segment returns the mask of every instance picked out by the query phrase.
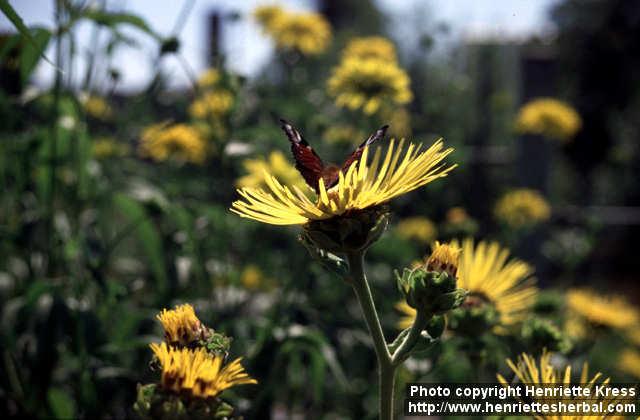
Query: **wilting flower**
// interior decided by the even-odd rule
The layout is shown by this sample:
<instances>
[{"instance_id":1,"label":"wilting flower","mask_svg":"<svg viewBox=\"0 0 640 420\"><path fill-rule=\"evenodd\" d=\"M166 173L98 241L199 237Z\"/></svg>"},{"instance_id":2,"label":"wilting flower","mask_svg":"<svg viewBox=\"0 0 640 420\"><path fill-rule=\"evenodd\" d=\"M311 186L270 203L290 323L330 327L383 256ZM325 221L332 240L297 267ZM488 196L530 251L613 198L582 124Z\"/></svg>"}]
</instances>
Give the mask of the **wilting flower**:
<instances>
[{"instance_id":1,"label":"wilting flower","mask_svg":"<svg viewBox=\"0 0 640 420\"><path fill-rule=\"evenodd\" d=\"M535 357L523 352L514 363L511 359L507 359L506 363L522 384L548 386L556 384L570 387L572 383L571 375L572 371L571 366L565 366L563 370L555 368L552 363L552 353L544 351L537 364ZM584 401L590 403L602 402L605 408L610 403L615 403L619 397L604 396L598 397L592 389L597 385L606 387L610 380L598 372L590 378L588 363L584 362L581 370L579 380L573 383L592 390L590 397L577 397L568 402L566 396L558 397L557 401L553 398L546 396L541 402L552 404L561 401L568 403L580 403ZM565 419L592 419L615 418L624 418L616 416L594 415L586 416L579 415L571 416L547 415L536 415L536 419L560 420ZM509 383L502 375L498 374L496 379L505 386L509 386Z\"/></svg>"},{"instance_id":2,"label":"wilting flower","mask_svg":"<svg viewBox=\"0 0 640 420\"><path fill-rule=\"evenodd\" d=\"M219 70L213 68L209 68L200 75L197 82L198 86L202 88L209 88L213 86L220 80L221 76Z\"/></svg>"},{"instance_id":3,"label":"wilting flower","mask_svg":"<svg viewBox=\"0 0 640 420\"><path fill-rule=\"evenodd\" d=\"M366 114L372 114L378 111L383 104L390 105L400 105L405 104L412 100L413 95L409 87L410 81L408 75L395 63L372 58L362 59L353 57L343 60L339 66L333 69L333 73L328 82L328 91L331 96L335 97L336 105L354 110L362 108Z\"/></svg>"},{"instance_id":4,"label":"wilting flower","mask_svg":"<svg viewBox=\"0 0 640 420\"><path fill-rule=\"evenodd\" d=\"M113 138L107 137L101 137L95 139L92 144L93 152L93 156L98 159L101 159L111 157L122 157L128 155L130 152L130 148L128 144L119 142Z\"/></svg>"},{"instance_id":5,"label":"wilting flower","mask_svg":"<svg viewBox=\"0 0 640 420\"><path fill-rule=\"evenodd\" d=\"M640 353L636 350L629 348L625 348L621 353L618 358L617 367L620 371L627 373L632 376L640 378Z\"/></svg>"},{"instance_id":6,"label":"wilting flower","mask_svg":"<svg viewBox=\"0 0 640 420\"><path fill-rule=\"evenodd\" d=\"M293 13L285 11L278 7L274 6L266 6L257 8L254 14L258 22L262 26L264 31L274 39L278 48L283 49L295 49L305 55L318 55L325 51L331 40L331 27L328 21L319 13Z\"/></svg>"},{"instance_id":7,"label":"wilting flower","mask_svg":"<svg viewBox=\"0 0 640 420\"><path fill-rule=\"evenodd\" d=\"M551 138L563 141L570 141L580 129L582 125L582 121L579 115L570 105L558 100L551 98L539 98L529 102L522 107L519 112L516 121L516 130L520 133L541 135Z\"/></svg>"},{"instance_id":8,"label":"wilting flower","mask_svg":"<svg viewBox=\"0 0 640 420\"><path fill-rule=\"evenodd\" d=\"M189 112L192 117L199 119L220 118L227 114L233 106L234 102L234 97L232 93L227 90L222 89L204 93L203 95L193 101L189 108Z\"/></svg>"},{"instance_id":9,"label":"wilting flower","mask_svg":"<svg viewBox=\"0 0 640 420\"><path fill-rule=\"evenodd\" d=\"M224 357L210 354L203 348L193 349L179 348L173 348L164 343L158 344L153 343L150 346L162 367L161 385L165 390L195 398L208 398L215 397L223 391L236 385L249 384L257 384L256 380L251 378L244 370L239 358L222 367Z\"/></svg>"},{"instance_id":10,"label":"wilting flower","mask_svg":"<svg viewBox=\"0 0 640 420\"><path fill-rule=\"evenodd\" d=\"M548 203L540 193L534 190L528 189L517 189L506 193L500 198L496 204L494 212L497 219L502 222L512 227L517 228L527 226L531 226L545 221L549 219L551 214L551 209Z\"/></svg>"},{"instance_id":11,"label":"wilting flower","mask_svg":"<svg viewBox=\"0 0 640 420\"><path fill-rule=\"evenodd\" d=\"M86 113L90 116L97 119L104 120L109 119L113 114L112 109L104 98L98 96L92 95L85 95L81 96L80 100Z\"/></svg>"},{"instance_id":12,"label":"wilting flower","mask_svg":"<svg viewBox=\"0 0 640 420\"><path fill-rule=\"evenodd\" d=\"M384 37L378 36L370 36L366 37L357 37L350 40L342 53L344 59L354 57L362 59L371 58L375 58L390 61L397 61L396 49L393 43Z\"/></svg>"},{"instance_id":13,"label":"wilting flower","mask_svg":"<svg viewBox=\"0 0 640 420\"><path fill-rule=\"evenodd\" d=\"M243 165L247 173L236 181L236 186L243 188L260 188L268 186L267 179L270 175L282 181L285 185L292 186L304 191L309 190L305 182L298 171L287 159L281 151L272 151L269 155L268 159L261 158L249 159L244 160Z\"/></svg>"},{"instance_id":14,"label":"wilting flower","mask_svg":"<svg viewBox=\"0 0 640 420\"><path fill-rule=\"evenodd\" d=\"M381 162L381 148L376 149L372 162L368 163L369 147L365 147L361 159L350 166L346 173L339 172L339 183L327 190L323 178L319 180L319 193L314 201L306 196L299 188L283 186L273 175L266 176L267 190L252 188L243 188L238 191L244 200L234 201L231 210L241 216L270 224L281 225L305 224L310 221L327 219L347 213L371 208L380 205L447 175L456 165L447 167L442 162L454 149L444 149L443 141L439 140L427 150L421 150L422 145L410 144L405 151L403 140L396 146L393 140L389 144L384 160Z\"/></svg>"},{"instance_id":15,"label":"wilting flower","mask_svg":"<svg viewBox=\"0 0 640 420\"><path fill-rule=\"evenodd\" d=\"M194 127L184 124L178 124L170 125L163 123L152 125L144 129L142 133L139 149L141 155L152 159L156 161L162 161L172 158L182 161L186 161L198 164L202 164L206 158L207 152L207 144L199 130Z\"/></svg>"},{"instance_id":16,"label":"wilting flower","mask_svg":"<svg viewBox=\"0 0 640 420\"><path fill-rule=\"evenodd\" d=\"M636 327L640 321L640 314L638 310L625 299L621 296L609 295L605 295L590 289L583 288L569 290L566 295L566 301L569 309L572 313L581 317L589 321L592 325L624 329Z\"/></svg>"},{"instance_id":17,"label":"wilting flower","mask_svg":"<svg viewBox=\"0 0 640 420\"><path fill-rule=\"evenodd\" d=\"M396 233L401 237L405 239L415 240L421 243L430 243L437 237L437 227L432 221L424 217L412 217L401 220L396 227Z\"/></svg>"},{"instance_id":18,"label":"wilting flower","mask_svg":"<svg viewBox=\"0 0 640 420\"><path fill-rule=\"evenodd\" d=\"M207 333L207 329L196 316L194 308L189 304L178 305L175 309L169 310L165 309L156 316L163 326L165 333L165 340L172 345L179 345L186 346L205 337Z\"/></svg>"}]
</instances>

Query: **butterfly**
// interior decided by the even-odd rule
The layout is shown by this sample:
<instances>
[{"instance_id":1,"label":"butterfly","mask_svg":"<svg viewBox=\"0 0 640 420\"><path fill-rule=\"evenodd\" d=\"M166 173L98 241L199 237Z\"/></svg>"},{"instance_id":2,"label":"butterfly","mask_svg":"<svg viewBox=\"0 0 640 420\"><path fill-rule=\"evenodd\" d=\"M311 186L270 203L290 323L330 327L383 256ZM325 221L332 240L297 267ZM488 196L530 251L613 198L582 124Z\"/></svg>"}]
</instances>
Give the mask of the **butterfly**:
<instances>
[{"instance_id":1,"label":"butterfly","mask_svg":"<svg viewBox=\"0 0 640 420\"><path fill-rule=\"evenodd\" d=\"M333 164L325 164L318 155L302 136L290 123L281 118L281 127L287 136L291 144L291 151L296 162L295 167L301 174L308 185L319 194L319 180L322 179L326 188L328 189L336 185L339 180L339 172L345 173L353 163L359 160L366 146L367 146L384 137L389 126L385 125L378 129L359 145L356 149L344 162L341 166Z\"/></svg>"}]
</instances>

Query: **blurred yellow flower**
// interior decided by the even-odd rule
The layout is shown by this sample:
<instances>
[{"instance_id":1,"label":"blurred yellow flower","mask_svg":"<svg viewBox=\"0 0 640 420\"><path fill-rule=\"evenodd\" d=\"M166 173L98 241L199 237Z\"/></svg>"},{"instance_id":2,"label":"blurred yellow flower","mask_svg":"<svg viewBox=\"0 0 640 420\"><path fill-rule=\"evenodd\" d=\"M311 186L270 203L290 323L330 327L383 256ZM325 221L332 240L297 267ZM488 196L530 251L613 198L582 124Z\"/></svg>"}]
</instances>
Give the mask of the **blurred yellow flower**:
<instances>
[{"instance_id":1,"label":"blurred yellow flower","mask_svg":"<svg viewBox=\"0 0 640 420\"><path fill-rule=\"evenodd\" d=\"M356 37L351 39L343 50L342 54L343 58L355 57L363 59L370 58L376 58L389 61L397 61L396 49L393 43L386 38L379 36L370 36L366 37Z\"/></svg>"},{"instance_id":2,"label":"blurred yellow flower","mask_svg":"<svg viewBox=\"0 0 640 420\"><path fill-rule=\"evenodd\" d=\"M160 344L153 343L150 346L162 367L161 386L167 391L194 398L210 398L215 397L223 391L234 386L245 384L257 384L256 380L251 378L244 370L239 358L222 367L224 357L210 354L204 348L192 349L181 348L179 349L170 347L164 342Z\"/></svg>"},{"instance_id":3,"label":"blurred yellow flower","mask_svg":"<svg viewBox=\"0 0 640 420\"><path fill-rule=\"evenodd\" d=\"M570 364L562 369L556 369L552 363L552 353L544 351L537 363L534 356L524 353L519 356L515 363L510 358L505 361L521 383L532 385L563 385L570 388L572 381L571 375L572 371ZM597 373L590 378L588 363L585 361L580 372L579 380L573 383L586 387L592 390L590 397L577 397L568 401L566 397L560 397L556 400L548 396L538 401L551 404L559 401L577 403L584 401L590 403L602 402L604 407L617 401L617 397L604 396L598 397L593 389L596 385L607 385L611 379L603 377L601 373ZM609 416L599 415L583 416L579 415L571 416L548 415L546 416L535 416L536 419L560 420L567 419L603 419L624 418L619 416ZM502 375L497 374L498 381L506 387L510 384Z\"/></svg>"},{"instance_id":4,"label":"blurred yellow flower","mask_svg":"<svg viewBox=\"0 0 640 420\"><path fill-rule=\"evenodd\" d=\"M381 119L388 122L389 126L389 133L393 136L400 138L408 137L412 134L411 121L411 116L405 107L390 109L389 107L382 107Z\"/></svg>"},{"instance_id":5,"label":"blurred yellow flower","mask_svg":"<svg viewBox=\"0 0 640 420\"><path fill-rule=\"evenodd\" d=\"M243 165L247 173L236 181L236 186L240 188L261 188L268 187L267 179L270 175L279 179L286 185L297 188L303 191L307 191L308 187L299 172L289 161L281 151L272 151L269 155L268 159L261 158L247 159L243 161Z\"/></svg>"},{"instance_id":6,"label":"blurred yellow flower","mask_svg":"<svg viewBox=\"0 0 640 420\"><path fill-rule=\"evenodd\" d=\"M172 345L177 345L186 346L203 338L204 334L206 333L206 329L197 317L193 307L189 304L178 305L175 309L169 310L165 309L156 316L163 326L165 333L165 340Z\"/></svg>"},{"instance_id":7,"label":"blurred yellow flower","mask_svg":"<svg viewBox=\"0 0 640 420\"><path fill-rule=\"evenodd\" d=\"M448 223L453 224L460 224L465 222L469 219L469 215L463 207L451 207L447 212L445 218Z\"/></svg>"},{"instance_id":8,"label":"blurred yellow flower","mask_svg":"<svg viewBox=\"0 0 640 420\"><path fill-rule=\"evenodd\" d=\"M336 105L340 107L346 107L352 110L363 109L364 113L369 115L378 111L383 104L387 106L406 104L411 101L413 96L409 87L410 81L408 76L396 63L373 58L363 59L352 57L343 60L340 65L334 68L328 83L328 94L335 97Z\"/></svg>"},{"instance_id":9,"label":"blurred yellow flower","mask_svg":"<svg viewBox=\"0 0 640 420\"><path fill-rule=\"evenodd\" d=\"M261 270L257 266L253 265L247 265L243 270L240 277L240 281L243 286L247 289L251 290L255 290L259 288L262 282L264 276Z\"/></svg>"},{"instance_id":10,"label":"blurred yellow flower","mask_svg":"<svg viewBox=\"0 0 640 420\"><path fill-rule=\"evenodd\" d=\"M639 326L635 326L626 331L626 337L635 345L640 347L640 330Z\"/></svg>"},{"instance_id":11,"label":"blurred yellow flower","mask_svg":"<svg viewBox=\"0 0 640 420\"><path fill-rule=\"evenodd\" d=\"M193 101L189 108L189 112L192 117L199 119L219 118L224 116L232 109L234 102L234 96L229 90L221 89L205 93Z\"/></svg>"},{"instance_id":12,"label":"blurred yellow flower","mask_svg":"<svg viewBox=\"0 0 640 420\"><path fill-rule=\"evenodd\" d=\"M128 144L119 142L115 139L110 137L100 137L95 139L92 144L92 148L93 156L98 159L102 159L112 157L120 157L127 156L130 152L130 148Z\"/></svg>"},{"instance_id":13,"label":"blurred yellow flower","mask_svg":"<svg viewBox=\"0 0 640 420\"><path fill-rule=\"evenodd\" d=\"M408 305L406 301L402 300L395 304L396 309L403 314L400 320L396 323L398 329L403 330L412 326L416 317L416 312L417 314L417 310Z\"/></svg>"},{"instance_id":14,"label":"blurred yellow flower","mask_svg":"<svg viewBox=\"0 0 640 420\"><path fill-rule=\"evenodd\" d=\"M625 329L637 327L640 320L640 313L637 308L632 305L625 299L621 296L603 294L591 289L583 288L569 289L566 295L566 302L570 311L574 314L581 316L592 324L598 326L605 326L614 328Z\"/></svg>"},{"instance_id":15,"label":"blurred yellow flower","mask_svg":"<svg viewBox=\"0 0 640 420\"><path fill-rule=\"evenodd\" d=\"M278 48L283 49L294 49L305 55L317 55L323 53L327 48L331 40L332 34L331 27L328 21L319 13L296 13L288 12L276 6L263 6L256 9L254 13L256 19L266 33L273 38Z\"/></svg>"},{"instance_id":16,"label":"blurred yellow flower","mask_svg":"<svg viewBox=\"0 0 640 420\"><path fill-rule=\"evenodd\" d=\"M574 314L569 314L566 318L564 322L563 329L564 333L568 336L573 339L580 340L585 339L589 334L589 329L587 324L584 319Z\"/></svg>"},{"instance_id":17,"label":"blurred yellow flower","mask_svg":"<svg viewBox=\"0 0 640 420\"><path fill-rule=\"evenodd\" d=\"M198 79L197 83L199 87L204 88L208 88L212 87L220 80L221 76L219 71L215 68L209 68L202 73Z\"/></svg>"},{"instance_id":18,"label":"blurred yellow flower","mask_svg":"<svg viewBox=\"0 0 640 420\"><path fill-rule=\"evenodd\" d=\"M494 211L496 219L514 228L518 228L526 226L532 226L550 219L551 211L550 206L543 196L535 190L522 188L510 191L504 194L497 202Z\"/></svg>"},{"instance_id":19,"label":"blurred yellow flower","mask_svg":"<svg viewBox=\"0 0 640 420\"><path fill-rule=\"evenodd\" d=\"M110 106L104 98L98 96L92 95L87 95L81 98L81 102L86 113L90 116L97 119L103 120L107 120L113 116L113 112Z\"/></svg>"},{"instance_id":20,"label":"blurred yellow flower","mask_svg":"<svg viewBox=\"0 0 640 420\"><path fill-rule=\"evenodd\" d=\"M582 125L582 121L578 113L567 103L551 98L539 98L531 101L522 106L516 118L516 129L518 133L542 135L546 137L563 141L570 141L580 129Z\"/></svg>"},{"instance_id":21,"label":"blurred yellow flower","mask_svg":"<svg viewBox=\"0 0 640 420\"><path fill-rule=\"evenodd\" d=\"M185 161L197 164L201 164L205 161L207 154L207 144L199 130L194 127L184 124L172 124L161 123L149 126L143 130L139 147L140 154L144 157L148 157L156 161L164 161L170 158L174 158L180 161Z\"/></svg>"},{"instance_id":22,"label":"blurred yellow flower","mask_svg":"<svg viewBox=\"0 0 640 420\"><path fill-rule=\"evenodd\" d=\"M369 147L365 148L360 159L349 167L346 173L339 172L339 183L327 190L321 177L319 181L319 193L314 203L299 188L283 186L274 176L269 175L265 178L269 189L243 188L238 191L244 200L237 200L232 205L231 211L243 217L270 224L281 225L304 224L313 220L321 220L344 214L348 211L362 210L385 203L393 198L407 193L447 175L456 165L446 167L442 162L454 149L444 149L443 141L439 140L426 150L421 150L422 145L410 144L405 150L403 140L396 146L394 140L390 141L385 158L381 164L381 149L377 148L372 163L368 163Z\"/></svg>"},{"instance_id":23,"label":"blurred yellow flower","mask_svg":"<svg viewBox=\"0 0 640 420\"><path fill-rule=\"evenodd\" d=\"M619 370L624 372L635 377L640 378L640 353L636 350L629 348L625 348L621 353L618 358L617 366Z\"/></svg>"},{"instance_id":24,"label":"blurred yellow flower","mask_svg":"<svg viewBox=\"0 0 640 420\"><path fill-rule=\"evenodd\" d=\"M494 305L499 314L501 325L511 325L523 320L528 314L531 308L535 303L538 291L535 285L535 280L531 277L534 269L526 263L516 258L509 259L509 250L500 246L498 242L490 242L480 241L475 247L473 239L467 238L461 244L462 251L459 264L457 286L467 290L470 295L483 299ZM456 241L452 241L453 245L460 246Z\"/></svg>"},{"instance_id":25,"label":"blurred yellow flower","mask_svg":"<svg viewBox=\"0 0 640 420\"><path fill-rule=\"evenodd\" d=\"M330 143L353 144L360 144L363 138L366 138L366 134L355 127L351 125L331 125L324 131L322 136L324 140Z\"/></svg>"},{"instance_id":26,"label":"blurred yellow flower","mask_svg":"<svg viewBox=\"0 0 640 420\"><path fill-rule=\"evenodd\" d=\"M408 240L416 240L416 241L424 244L433 242L437 235L437 227L430 219L423 217L412 217L410 218L406 218L400 221L397 226L395 232L401 237Z\"/></svg>"}]
</instances>

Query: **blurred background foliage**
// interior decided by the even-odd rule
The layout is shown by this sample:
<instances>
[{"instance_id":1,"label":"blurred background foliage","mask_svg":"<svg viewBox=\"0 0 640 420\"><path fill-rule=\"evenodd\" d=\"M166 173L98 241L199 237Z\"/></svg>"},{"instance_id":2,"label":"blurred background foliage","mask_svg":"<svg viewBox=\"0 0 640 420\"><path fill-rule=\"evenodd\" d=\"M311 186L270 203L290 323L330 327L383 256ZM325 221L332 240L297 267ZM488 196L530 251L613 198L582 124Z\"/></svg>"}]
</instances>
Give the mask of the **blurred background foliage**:
<instances>
[{"instance_id":1,"label":"blurred background foliage","mask_svg":"<svg viewBox=\"0 0 640 420\"><path fill-rule=\"evenodd\" d=\"M183 89L168 89L168 76L159 70L139 92L119 92L119 64L109 59L117 48L137 45L136 37L148 36L157 42L156 64L169 55L181 57L180 37L151 27L145 19L98 2L55 0L55 27L25 27L4 0L1 9L18 31L0 35L0 175L2 191L0 198L0 413L7 416L107 418L130 416L137 383L153 381L148 344L163 335L153 316L163 308L191 301L205 323L233 338L231 354L245 356L245 368L260 384L224 394L246 418L373 418L375 361L354 297L346 285L316 264L298 242L296 228L277 229L240 218L228 211L237 186L263 186L265 168L287 184L303 185L292 165L287 141L276 123L281 116L295 123L322 157L339 162L376 127L390 123L390 135L428 144L441 136L456 149L453 160L460 165L449 177L393 202L393 226L369 252L368 272L388 339L401 319L392 271L412 264L427 254L431 241L470 237L497 241L534 268L540 291L527 318L500 332L491 311L461 313L449 320L452 330L438 344L408 361L399 381L494 381L496 372L506 372L504 358L549 348L572 363L589 359L594 368L620 381L640 378L639 292L635 249L640 224L639 61L640 9L635 2L562 0L549 11L557 30L552 36L515 42L498 38L464 39L439 50L437 34L448 32L447 25L425 19L414 50L399 49L403 39L393 39L384 16L373 1L317 1L318 14L264 9L259 14L212 14L216 26L240 19L258 21L277 49L259 76L247 78L229 71L211 30L210 70L201 75L189 74L193 84ZM78 22L89 22L102 36L92 52L86 74L76 77L73 66ZM31 83L33 68L44 61L54 76L51 87Z\"/></svg>"}]
</instances>

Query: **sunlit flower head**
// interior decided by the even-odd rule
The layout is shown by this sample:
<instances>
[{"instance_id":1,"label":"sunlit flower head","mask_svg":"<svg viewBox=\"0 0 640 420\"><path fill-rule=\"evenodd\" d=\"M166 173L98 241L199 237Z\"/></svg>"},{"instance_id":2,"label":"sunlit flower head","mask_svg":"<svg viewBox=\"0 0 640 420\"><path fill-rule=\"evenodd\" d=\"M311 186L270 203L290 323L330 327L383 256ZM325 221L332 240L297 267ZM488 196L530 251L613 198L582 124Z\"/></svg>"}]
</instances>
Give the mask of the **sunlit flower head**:
<instances>
[{"instance_id":1,"label":"sunlit flower head","mask_svg":"<svg viewBox=\"0 0 640 420\"><path fill-rule=\"evenodd\" d=\"M223 89L207 92L193 101L189 108L189 112L192 117L199 119L219 118L225 116L230 111L234 104L234 96L230 91Z\"/></svg>"},{"instance_id":2,"label":"sunlit flower head","mask_svg":"<svg viewBox=\"0 0 640 420\"><path fill-rule=\"evenodd\" d=\"M401 220L397 225L395 231L399 237L409 240L414 240L420 243L425 244L432 243L437 236L437 227L430 219L423 217L409 217Z\"/></svg>"},{"instance_id":3,"label":"sunlit flower head","mask_svg":"<svg viewBox=\"0 0 640 420\"><path fill-rule=\"evenodd\" d=\"M517 228L534 225L545 221L549 219L551 215L551 208L549 204L539 192L529 189L517 189L505 193L496 203L494 212L497 219L502 222L512 227Z\"/></svg>"},{"instance_id":4,"label":"sunlit flower head","mask_svg":"<svg viewBox=\"0 0 640 420\"><path fill-rule=\"evenodd\" d=\"M570 141L580 129L582 125L582 121L578 113L567 103L551 98L538 98L527 103L520 109L516 121L516 130L520 133L542 135L546 137L563 141Z\"/></svg>"},{"instance_id":5,"label":"sunlit flower head","mask_svg":"<svg viewBox=\"0 0 640 420\"><path fill-rule=\"evenodd\" d=\"M569 290L566 295L566 302L571 313L579 316L585 319L594 326L603 326L622 329L637 327L640 322L640 314L637 308L630 304L624 297L615 295L607 295L591 289L583 288Z\"/></svg>"},{"instance_id":6,"label":"sunlit flower head","mask_svg":"<svg viewBox=\"0 0 640 420\"><path fill-rule=\"evenodd\" d=\"M384 105L388 106L403 105L411 101L413 97L410 87L410 80L407 74L396 63L373 58L362 59L354 57L342 60L340 65L334 68L328 83L328 93L335 98L336 105L353 110L362 109L365 114L374 114Z\"/></svg>"},{"instance_id":7,"label":"sunlit flower head","mask_svg":"<svg viewBox=\"0 0 640 420\"><path fill-rule=\"evenodd\" d=\"M244 188L237 190L243 199L234 202L230 210L241 216L270 224L281 225L289 225L304 224L310 221L327 219L347 213L366 209L380 205L447 175L456 165L447 167L443 161L454 149L444 149L443 141L439 140L426 150L422 150L422 145L411 144L405 149L403 140L397 145L392 139L383 160L380 147L377 149L371 162L369 162L369 147L365 147L361 159L350 166L346 172L339 172L339 182L328 190L321 177L319 181L319 194L313 199L308 198L299 188L284 186L270 174L265 175L268 189Z\"/></svg>"},{"instance_id":8,"label":"sunlit flower head","mask_svg":"<svg viewBox=\"0 0 640 420\"><path fill-rule=\"evenodd\" d=\"M618 357L617 368L621 371L637 378L640 378L640 352L631 348L627 348L622 351Z\"/></svg>"},{"instance_id":9,"label":"sunlit flower head","mask_svg":"<svg viewBox=\"0 0 640 420\"><path fill-rule=\"evenodd\" d=\"M432 247L432 252L426 261L425 266L428 271L446 272L451 276L455 277L457 273L459 264L459 259L461 250L457 244L458 243L452 243L448 244L435 241Z\"/></svg>"},{"instance_id":10,"label":"sunlit flower head","mask_svg":"<svg viewBox=\"0 0 640 420\"><path fill-rule=\"evenodd\" d=\"M185 161L197 164L201 164L205 161L207 154L207 143L197 128L184 124L175 124L171 125L162 123L149 126L143 130L140 141L139 150L140 154L144 157L148 157L156 161L164 161L170 159L175 159L179 161Z\"/></svg>"},{"instance_id":11,"label":"sunlit flower head","mask_svg":"<svg viewBox=\"0 0 640 420\"><path fill-rule=\"evenodd\" d=\"M169 310L165 309L156 316L161 323L165 332L165 339L169 344L186 346L203 338L206 329L197 317L194 308L189 304L178 305L175 309Z\"/></svg>"},{"instance_id":12,"label":"sunlit flower head","mask_svg":"<svg viewBox=\"0 0 640 420\"><path fill-rule=\"evenodd\" d=\"M204 88L209 88L215 85L221 78L220 71L215 68L209 68L202 73L198 79L197 83L199 87Z\"/></svg>"},{"instance_id":13,"label":"sunlit flower head","mask_svg":"<svg viewBox=\"0 0 640 420\"><path fill-rule=\"evenodd\" d=\"M86 113L90 116L97 119L103 120L107 120L113 116L113 112L110 106L105 99L99 96L91 95L84 95L80 97L80 102L81 102Z\"/></svg>"},{"instance_id":14,"label":"sunlit flower head","mask_svg":"<svg viewBox=\"0 0 640 420\"><path fill-rule=\"evenodd\" d=\"M327 48L331 40L332 34L331 27L328 21L319 13L294 13L286 11L276 6L262 6L255 10L254 15L259 24L262 26L263 31L273 38L278 48L283 49L294 49L305 55L317 55L323 53Z\"/></svg>"},{"instance_id":15,"label":"sunlit flower head","mask_svg":"<svg viewBox=\"0 0 640 420\"><path fill-rule=\"evenodd\" d=\"M510 358L506 360L507 365L514 373L521 383L531 385L563 385L567 387L578 385L591 389L591 396L587 398L578 396L570 400L565 396L556 399L546 396L541 402L552 404L561 400L565 403L580 403L584 401L588 403L595 403L602 402L605 407L610 403L615 403L619 397L603 396L598 396L593 389L596 386L605 386L610 383L610 378L604 378L602 374L598 372L592 376L589 375L589 367L587 361L583 365L577 380L572 380L572 369L569 364L561 368L556 368L552 362L553 354L545 350L538 360L533 356L523 352L514 363ZM579 415L571 416L548 415L534 417L540 420L557 420L568 419L572 420L593 419L621 419L625 417L617 416ZM507 387L509 383L502 375L497 374L498 382Z\"/></svg>"},{"instance_id":16,"label":"sunlit flower head","mask_svg":"<svg viewBox=\"0 0 640 420\"><path fill-rule=\"evenodd\" d=\"M247 174L239 178L236 182L236 186L240 188L263 188L268 187L267 178L272 176L280 180L285 186L294 187L306 192L308 188L304 180L296 168L290 162L281 151L272 151L269 155L267 159L261 157L250 159L245 159L242 163Z\"/></svg>"},{"instance_id":17,"label":"sunlit flower head","mask_svg":"<svg viewBox=\"0 0 640 420\"><path fill-rule=\"evenodd\" d=\"M473 239L467 238L461 244L462 251L459 263L458 274L458 287L469 290L470 296L486 300L493 304L498 312L501 325L510 325L523 320L528 314L536 299L538 290L534 285L535 281L531 277L533 273L533 268L521 260L514 258L509 259L510 251L496 242L489 242L481 241L475 245ZM456 240L451 243L460 247Z\"/></svg>"},{"instance_id":18,"label":"sunlit flower head","mask_svg":"<svg viewBox=\"0 0 640 420\"><path fill-rule=\"evenodd\" d=\"M154 343L150 345L162 368L161 386L167 391L194 398L208 398L215 397L223 391L234 386L245 384L256 384L257 381L249 377L240 363L241 359L237 359L223 367L223 356L209 354L204 348L192 349L181 348L179 349L168 346L165 342L158 344Z\"/></svg>"},{"instance_id":19,"label":"sunlit flower head","mask_svg":"<svg viewBox=\"0 0 640 420\"><path fill-rule=\"evenodd\" d=\"M364 59L369 58L376 58L391 61L397 61L396 49L393 43L386 38L379 36L370 36L366 37L358 37L351 39L343 50L342 55L345 59L353 57Z\"/></svg>"},{"instance_id":20,"label":"sunlit flower head","mask_svg":"<svg viewBox=\"0 0 640 420\"><path fill-rule=\"evenodd\" d=\"M103 159L111 157L121 157L129 155L130 151L131 151L129 145L125 143L119 142L115 139L110 137L101 137L94 139L92 144L92 148L93 156L98 159Z\"/></svg>"}]
</instances>

